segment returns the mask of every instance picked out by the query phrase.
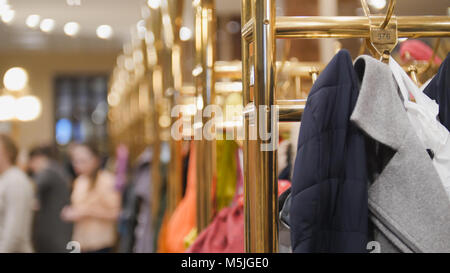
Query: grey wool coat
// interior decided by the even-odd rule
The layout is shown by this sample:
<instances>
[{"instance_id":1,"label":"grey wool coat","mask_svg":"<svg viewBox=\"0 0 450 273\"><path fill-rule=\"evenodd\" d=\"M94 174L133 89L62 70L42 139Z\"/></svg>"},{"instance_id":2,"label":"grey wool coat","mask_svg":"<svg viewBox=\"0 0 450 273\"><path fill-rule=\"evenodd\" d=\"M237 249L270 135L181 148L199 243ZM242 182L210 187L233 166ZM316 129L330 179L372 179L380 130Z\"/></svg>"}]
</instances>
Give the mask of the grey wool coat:
<instances>
[{"instance_id":1,"label":"grey wool coat","mask_svg":"<svg viewBox=\"0 0 450 273\"><path fill-rule=\"evenodd\" d=\"M361 56L355 62L354 67L362 84L355 108L351 116L351 120L368 135L367 145L372 152L369 157L377 157L380 153L389 156L383 156L385 165L381 167L374 164L372 169L380 171L372 179L368 193L370 216L374 229L375 240L381 244L381 252L450 252L450 202L438 175L427 152L423 147L408 118L399 94L397 85L388 66L369 56Z\"/></svg>"}]
</instances>

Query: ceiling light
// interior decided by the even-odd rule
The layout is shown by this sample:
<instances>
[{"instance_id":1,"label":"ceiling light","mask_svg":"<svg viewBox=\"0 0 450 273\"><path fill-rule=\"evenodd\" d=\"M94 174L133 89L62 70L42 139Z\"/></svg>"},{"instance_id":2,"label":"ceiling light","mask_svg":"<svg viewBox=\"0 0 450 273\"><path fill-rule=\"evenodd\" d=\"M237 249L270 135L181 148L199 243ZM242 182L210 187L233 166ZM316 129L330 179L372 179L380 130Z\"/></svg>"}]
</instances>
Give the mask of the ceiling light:
<instances>
[{"instance_id":1,"label":"ceiling light","mask_svg":"<svg viewBox=\"0 0 450 273\"><path fill-rule=\"evenodd\" d=\"M53 31L55 26L55 20L47 18L41 21L40 26L41 31L48 33Z\"/></svg>"},{"instance_id":2,"label":"ceiling light","mask_svg":"<svg viewBox=\"0 0 450 273\"><path fill-rule=\"evenodd\" d=\"M26 25L31 28L35 28L39 26L40 18L40 16L36 14L32 14L34 15L29 15L26 20Z\"/></svg>"},{"instance_id":3,"label":"ceiling light","mask_svg":"<svg viewBox=\"0 0 450 273\"><path fill-rule=\"evenodd\" d=\"M152 8L153 9L158 9L160 7L161 1L162 0L148 0L147 2L148 6Z\"/></svg>"},{"instance_id":4,"label":"ceiling light","mask_svg":"<svg viewBox=\"0 0 450 273\"><path fill-rule=\"evenodd\" d=\"M11 9L9 9L5 10L1 15L1 18L3 22L7 24L11 23L14 19L15 15L15 11Z\"/></svg>"},{"instance_id":5,"label":"ceiling light","mask_svg":"<svg viewBox=\"0 0 450 273\"><path fill-rule=\"evenodd\" d=\"M192 37L192 33L191 29L190 29L187 27L184 26L180 28L180 34L179 32L180 38L180 40L183 41L187 41L191 39Z\"/></svg>"},{"instance_id":6,"label":"ceiling light","mask_svg":"<svg viewBox=\"0 0 450 273\"><path fill-rule=\"evenodd\" d=\"M97 28L96 32L97 36L102 39L107 39L111 38L113 34L113 30L111 26L107 25L101 25Z\"/></svg>"},{"instance_id":7,"label":"ceiling light","mask_svg":"<svg viewBox=\"0 0 450 273\"><path fill-rule=\"evenodd\" d=\"M30 121L34 120L40 116L41 112L41 103L39 99L34 96L24 96L17 99L16 98L15 107L15 116L18 120L23 121Z\"/></svg>"},{"instance_id":8,"label":"ceiling light","mask_svg":"<svg viewBox=\"0 0 450 273\"><path fill-rule=\"evenodd\" d=\"M0 0L0 15L1 15L6 12L6 11L11 9L10 5L9 5L8 1Z\"/></svg>"},{"instance_id":9,"label":"ceiling light","mask_svg":"<svg viewBox=\"0 0 450 273\"><path fill-rule=\"evenodd\" d=\"M386 0L369 0L368 3L368 4L374 8L379 10L383 9L386 5Z\"/></svg>"},{"instance_id":10,"label":"ceiling light","mask_svg":"<svg viewBox=\"0 0 450 273\"><path fill-rule=\"evenodd\" d=\"M65 24L64 29L64 33L69 36L76 36L78 33L80 29L80 25L76 22L69 22Z\"/></svg>"},{"instance_id":11,"label":"ceiling light","mask_svg":"<svg viewBox=\"0 0 450 273\"><path fill-rule=\"evenodd\" d=\"M81 0L66 0L66 3L70 6L81 6Z\"/></svg>"},{"instance_id":12,"label":"ceiling light","mask_svg":"<svg viewBox=\"0 0 450 273\"><path fill-rule=\"evenodd\" d=\"M26 86L28 82L28 75L24 68L18 67L13 67L6 72L4 76L3 81L5 88L11 91L18 91L23 90Z\"/></svg>"}]
</instances>

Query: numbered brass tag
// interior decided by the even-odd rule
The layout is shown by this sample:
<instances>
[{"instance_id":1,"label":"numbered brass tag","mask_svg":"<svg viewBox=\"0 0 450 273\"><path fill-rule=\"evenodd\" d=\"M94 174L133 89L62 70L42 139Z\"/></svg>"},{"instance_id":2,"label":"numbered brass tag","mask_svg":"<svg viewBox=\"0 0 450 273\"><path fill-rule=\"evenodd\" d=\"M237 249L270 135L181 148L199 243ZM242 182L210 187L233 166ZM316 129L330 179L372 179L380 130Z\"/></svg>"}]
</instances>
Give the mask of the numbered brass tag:
<instances>
[{"instance_id":1,"label":"numbered brass tag","mask_svg":"<svg viewBox=\"0 0 450 273\"><path fill-rule=\"evenodd\" d=\"M395 47L397 45L398 39L397 21L395 16L393 15L385 29L381 29L378 22L383 19L383 17L373 16L370 21L371 25L370 30L370 40L373 46L380 55L387 52L390 53Z\"/></svg>"}]
</instances>

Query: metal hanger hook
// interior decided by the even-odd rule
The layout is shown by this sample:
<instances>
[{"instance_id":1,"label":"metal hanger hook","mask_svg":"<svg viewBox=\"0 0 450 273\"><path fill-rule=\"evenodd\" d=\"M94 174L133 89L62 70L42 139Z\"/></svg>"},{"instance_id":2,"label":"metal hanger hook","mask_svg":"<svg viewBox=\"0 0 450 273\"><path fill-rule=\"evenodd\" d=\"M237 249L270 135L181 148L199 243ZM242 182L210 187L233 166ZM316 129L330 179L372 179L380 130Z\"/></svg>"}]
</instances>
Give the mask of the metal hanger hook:
<instances>
[{"instance_id":1,"label":"metal hanger hook","mask_svg":"<svg viewBox=\"0 0 450 273\"><path fill-rule=\"evenodd\" d=\"M382 29L385 29L389 22L393 14L394 9L396 1L397 0L390 0L389 3L386 15L383 21L380 25L379 27ZM370 18L371 14L370 15L370 10L368 5L367 0L361 0L361 4L364 12L366 16Z\"/></svg>"}]
</instances>

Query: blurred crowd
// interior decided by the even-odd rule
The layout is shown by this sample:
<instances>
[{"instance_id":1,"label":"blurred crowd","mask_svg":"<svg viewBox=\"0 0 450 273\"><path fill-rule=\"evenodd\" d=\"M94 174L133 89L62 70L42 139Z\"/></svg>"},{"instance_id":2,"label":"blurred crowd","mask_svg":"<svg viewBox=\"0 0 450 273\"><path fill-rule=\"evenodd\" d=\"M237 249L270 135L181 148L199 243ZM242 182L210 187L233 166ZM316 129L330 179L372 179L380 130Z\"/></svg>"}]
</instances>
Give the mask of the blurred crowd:
<instances>
[{"instance_id":1,"label":"blurred crowd","mask_svg":"<svg viewBox=\"0 0 450 273\"><path fill-rule=\"evenodd\" d=\"M114 187L114 175L104 168L104 159L94 145L86 144L71 144L66 155L57 155L54 148L50 145L37 146L30 150L25 164L17 165L18 148L10 137L6 135L0 135L0 253L30 252L43 253L67 253L73 251L104 253L113 252L116 242L116 227L121 205L121 195Z\"/></svg>"}]
</instances>

